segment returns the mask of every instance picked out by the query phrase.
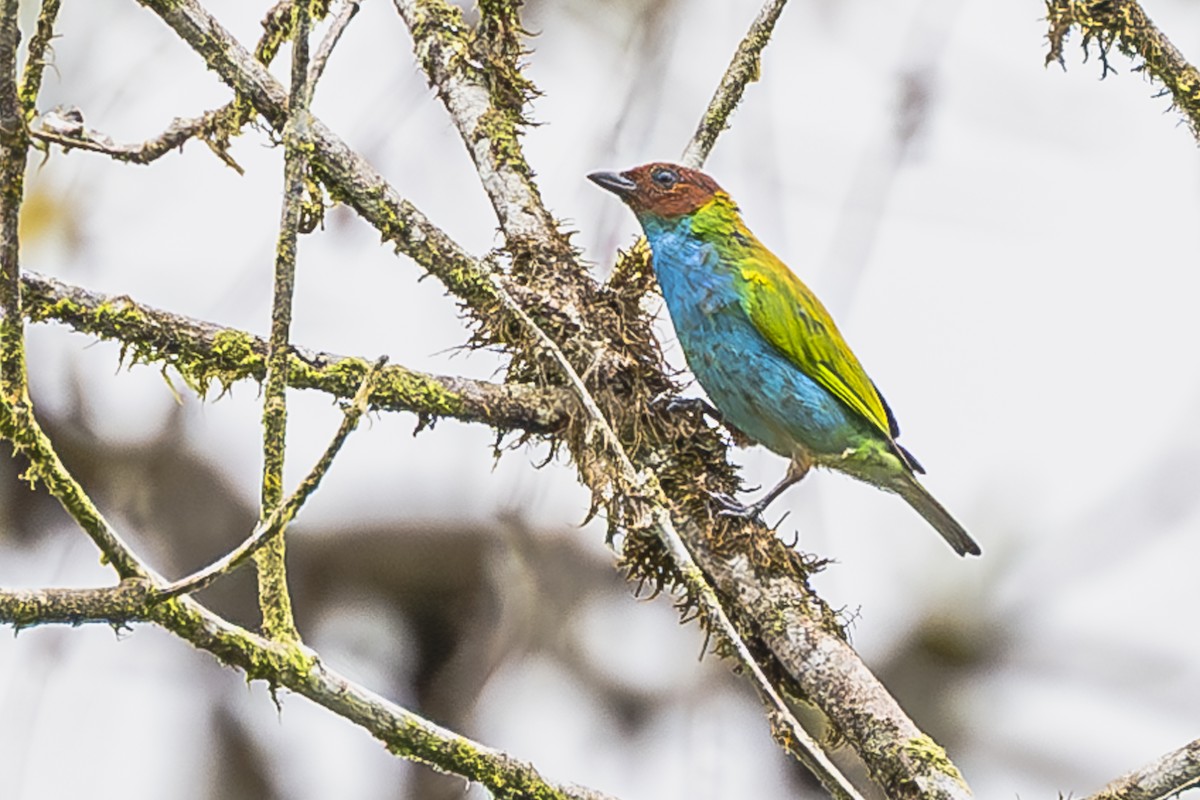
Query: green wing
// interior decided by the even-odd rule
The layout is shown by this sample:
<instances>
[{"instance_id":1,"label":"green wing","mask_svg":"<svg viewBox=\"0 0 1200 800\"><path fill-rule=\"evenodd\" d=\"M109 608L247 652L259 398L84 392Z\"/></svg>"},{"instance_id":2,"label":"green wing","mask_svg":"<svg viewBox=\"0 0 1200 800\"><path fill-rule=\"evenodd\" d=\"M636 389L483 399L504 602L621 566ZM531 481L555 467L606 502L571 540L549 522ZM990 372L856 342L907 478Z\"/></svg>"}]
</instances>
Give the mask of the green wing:
<instances>
[{"instance_id":1,"label":"green wing","mask_svg":"<svg viewBox=\"0 0 1200 800\"><path fill-rule=\"evenodd\" d=\"M758 332L782 353L798 368L876 428L890 442L898 432L887 407L859 362L842 337L825 308L804 284L775 256L764 248L752 258L741 262L740 269L742 281L741 305Z\"/></svg>"}]
</instances>

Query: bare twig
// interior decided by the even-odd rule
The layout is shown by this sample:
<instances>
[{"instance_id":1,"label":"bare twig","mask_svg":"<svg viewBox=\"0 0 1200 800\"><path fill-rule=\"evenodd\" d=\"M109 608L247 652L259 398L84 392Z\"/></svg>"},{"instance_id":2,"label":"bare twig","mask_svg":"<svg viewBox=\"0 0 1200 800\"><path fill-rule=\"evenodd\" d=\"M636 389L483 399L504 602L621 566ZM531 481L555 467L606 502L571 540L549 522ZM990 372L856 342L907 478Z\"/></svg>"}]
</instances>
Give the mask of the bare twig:
<instances>
[{"instance_id":1,"label":"bare twig","mask_svg":"<svg viewBox=\"0 0 1200 800\"><path fill-rule=\"evenodd\" d=\"M235 124L233 120L243 115L245 111L234 104L228 104L193 118L176 118L162 134L137 144L122 144L114 142L110 137L86 126L82 112L75 108L58 108L46 113L30 131L32 137L42 142L57 144L65 150L78 149L101 153L119 161L142 165L150 163L177 149L181 149L188 140L199 137L228 166L243 175L244 171L228 152L228 131Z\"/></svg>"},{"instance_id":2,"label":"bare twig","mask_svg":"<svg viewBox=\"0 0 1200 800\"><path fill-rule=\"evenodd\" d=\"M338 201L347 203L378 229L383 237L444 283L449 290L465 302L484 304L491 300L490 284L485 278L479 260L471 256L393 189L365 160L317 119L309 115L313 170ZM193 47L226 83L247 98L276 130L282 130L287 114L287 90L195 0L137 0L158 14L186 43Z\"/></svg>"},{"instance_id":3,"label":"bare twig","mask_svg":"<svg viewBox=\"0 0 1200 800\"><path fill-rule=\"evenodd\" d=\"M700 168L707 158L718 136L727 127L729 117L740 101L747 84L758 79L761 71L761 54L769 41L774 27L787 0L767 0L739 45L708 107L681 158L682 164L694 168Z\"/></svg>"},{"instance_id":4,"label":"bare twig","mask_svg":"<svg viewBox=\"0 0 1200 800\"><path fill-rule=\"evenodd\" d=\"M50 623L77 624L94 622L121 625L141 621L153 622L226 663L244 669L249 679L260 679L300 694L368 731L392 752L483 784L496 799L523 800L534 797L550 800L614 800L608 795L575 785L549 782L530 764L459 735L385 699L327 667L315 654L299 645L272 641L225 621L186 596L163 602L148 602L154 591L150 581L128 579L116 587L90 590L52 589L31 592L0 590L0 621L18 628Z\"/></svg>"},{"instance_id":5,"label":"bare twig","mask_svg":"<svg viewBox=\"0 0 1200 800\"><path fill-rule=\"evenodd\" d=\"M1083 32L1082 47L1086 56L1093 42L1097 45L1104 75L1111 70L1108 61L1108 54L1114 43L1125 56L1138 56L1143 60L1135 69L1145 71L1163 83L1170 92L1174 106L1184 114L1194 137L1200 140L1200 73L1153 23L1135 0L1047 0L1048 38L1050 45L1045 64L1055 61L1065 65L1063 54L1066 38L1072 27L1076 26Z\"/></svg>"},{"instance_id":6,"label":"bare twig","mask_svg":"<svg viewBox=\"0 0 1200 800\"><path fill-rule=\"evenodd\" d=\"M1163 800L1178 795L1186 790L1200 786L1200 738L1164 756L1152 763L1120 777L1086 800Z\"/></svg>"},{"instance_id":7,"label":"bare twig","mask_svg":"<svg viewBox=\"0 0 1200 800\"><path fill-rule=\"evenodd\" d=\"M294 492L272 510L268 517L260 521L250 535L239 546L216 561L192 574L170 584L155 593L156 600L197 592L208 586L222 575L234 569L257 551L272 537L280 533L299 511L305 502L318 487L347 438L356 428L361 418L370 408L369 400L387 358L380 358L372 366L363 380L353 399L343 410L344 416L337 432L318 461Z\"/></svg>"},{"instance_id":8,"label":"bare twig","mask_svg":"<svg viewBox=\"0 0 1200 800\"><path fill-rule=\"evenodd\" d=\"M309 5L301 1L293 10L295 21L288 117L284 127L284 192L275 263L273 301L263 408L263 456L260 527L282 506L283 494L282 484L286 442L286 393L297 245L305 194L305 179L308 169L307 132ZM277 535L263 540L263 546L254 555L258 570L259 602L264 633L272 640L299 641L286 580L285 541L286 517L280 515Z\"/></svg>"},{"instance_id":9,"label":"bare twig","mask_svg":"<svg viewBox=\"0 0 1200 800\"><path fill-rule=\"evenodd\" d=\"M64 150L79 149L106 154L118 161L145 165L184 145L191 138L200 138L221 161L241 175L245 172L229 152L231 140L254 116L253 109L241 100L235 100L195 118L176 118L162 134L137 144L122 144L114 142L109 136L86 126L82 111L73 107L60 107L47 112L31 130L32 137L46 144L59 144ZM291 0L279 0L267 13L262 24L264 31L256 45L255 52L262 64L269 64L290 32ZM39 18L39 33L31 43L31 57L27 63L24 93L31 87L35 90L40 80L42 60L34 62L32 54L38 46L42 27ZM33 97L27 100L29 122L33 122ZM52 2L56 7L59 0L46 0L42 15L44 19ZM36 62L36 72L29 71Z\"/></svg>"},{"instance_id":10,"label":"bare twig","mask_svg":"<svg viewBox=\"0 0 1200 800\"><path fill-rule=\"evenodd\" d=\"M794 677L803 696L817 703L837 730L843 734L889 798L917 800L965 800L973 795L947 753L930 737L921 731L845 641L823 629L817 599L803 587L785 577L762 574L745 556L721 557L700 543L694 555L719 587L752 620L769 620L758 626L758 635L787 672Z\"/></svg>"},{"instance_id":11,"label":"bare twig","mask_svg":"<svg viewBox=\"0 0 1200 800\"><path fill-rule=\"evenodd\" d=\"M316 86L323 74L327 63L336 45L350 22L358 12L362 0L344 0L340 10L333 20L325 36L313 56L310 64L307 81L308 87L308 97L306 105L311 105L312 99Z\"/></svg>"}]
</instances>

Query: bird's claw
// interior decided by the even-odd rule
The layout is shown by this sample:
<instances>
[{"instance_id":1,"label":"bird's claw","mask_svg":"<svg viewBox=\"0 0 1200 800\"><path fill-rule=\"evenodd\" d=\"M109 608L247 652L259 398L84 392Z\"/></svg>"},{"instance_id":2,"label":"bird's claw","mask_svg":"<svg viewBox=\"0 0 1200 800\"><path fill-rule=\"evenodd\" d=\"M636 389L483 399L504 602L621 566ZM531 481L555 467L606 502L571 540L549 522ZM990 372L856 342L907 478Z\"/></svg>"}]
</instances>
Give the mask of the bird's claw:
<instances>
[{"instance_id":1,"label":"bird's claw","mask_svg":"<svg viewBox=\"0 0 1200 800\"><path fill-rule=\"evenodd\" d=\"M763 509L759 503L748 505L743 504L731 495L723 492L711 491L707 494L722 508L718 512L718 516L746 519L754 519L759 517Z\"/></svg>"},{"instance_id":2,"label":"bird's claw","mask_svg":"<svg viewBox=\"0 0 1200 800\"><path fill-rule=\"evenodd\" d=\"M691 397L667 397L661 394L652 401L652 405L657 405L665 400L664 409L669 413L681 411L689 411L707 416L719 422L722 418L719 411L703 398Z\"/></svg>"}]
</instances>

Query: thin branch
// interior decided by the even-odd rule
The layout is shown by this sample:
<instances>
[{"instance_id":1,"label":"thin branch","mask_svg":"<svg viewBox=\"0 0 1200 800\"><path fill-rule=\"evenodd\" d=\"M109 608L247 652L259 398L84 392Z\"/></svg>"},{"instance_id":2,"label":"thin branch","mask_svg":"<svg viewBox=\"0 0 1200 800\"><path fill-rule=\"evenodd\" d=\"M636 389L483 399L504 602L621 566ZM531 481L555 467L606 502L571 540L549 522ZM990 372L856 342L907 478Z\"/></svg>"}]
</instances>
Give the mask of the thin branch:
<instances>
[{"instance_id":1,"label":"thin branch","mask_svg":"<svg viewBox=\"0 0 1200 800\"><path fill-rule=\"evenodd\" d=\"M140 621L153 622L225 663L243 669L249 679L265 680L273 687L283 686L367 730L393 753L481 783L498 799L523 800L534 797L561 800L614 800L609 796L588 788L546 781L531 764L461 736L383 698L329 668L313 652L296 644L274 642L233 625L186 597L155 603L152 583L134 579L111 588L83 590L0 591L0 622L20 628L43 624L105 623L121 626Z\"/></svg>"},{"instance_id":2,"label":"thin branch","mask_svg":"<svg viewBox=\"0 0 1200 800\"><path fill-rule=\"evenodd\" d=\"M393 187L357 153L316 118L309 115L312 169L328 188L334 200L347 203L379 230L383 238L443 282L451 292L464 301L482 305L495 302L481 264L395 191ZM256 110L277 130L282 130L286 118L287 92L257 60L195 0L137 0L155 12L184 41L195 49L222 80L250 101Z\"/></svg>"},{"instance_id":3,"label":"thin branch","mask_svg":"<svg viewBox=\"0 0 1200 800\"><path fill-rule=\"evenodd\" d=\"M313 56L309 69L307 81L308 85L308 97L306 105L311 105L312 99L316 86L323 74L329 58L349 23L359 11L362 0L343 0L343 6L333 20L325 36Z\"/></svg>"},{"instance_id":4,"label":"thin branch","mask_svg":"<svg viewBox=\"0 0 1200 800\"><path fill-rule=\"evenodd\" d=\"M106 135L86 126L82 112L76 108L57 108L43 115L29 133L40 142L57 144L65 150L78 149L101 153L118 161L142 165L150 163L167 154L182 147L190 139L199 138L228 166L241 175L245 172L228 151L230 131L246 112L235 103L231 103L194 118L175 118L163 133L138 144L118 144Z\"/></svg>"},{"instance_id":5,"label":"thin branch","mask_svg":"<svg viewBox=\"0 0 1200 800\"><path fill-rule=\"evenodd\" d=\"M1063 54L1066 38L1072 27L1077 26L1083 33L1082 46L1086 58L1092 43L1096 43L1103 70L1102 76L1111 70L1108 61L1108 54L1114 43L1124 55L1143 59L1134 70L1143 70L1164 84L1171 94L1173 105L1185 115L1194 137L1200 140L1200 73L1153 23L1135 0L1046 0L1050 47L1045 64L1056 61L1065 66Z\"/></svg>"},{"instance_id":6,"label":"thin branch","mask_svg":"<svg viewBox=\"0 0 1200 800\"><path fill-rule=\"evenodd\" d=\"M188 576L168 585L156 594L156 600L197 592L212 584L216 579L234 569L256 552L273 536L279 534L294 517L318 486L349 435L356 429L362 416L368 412L370 405L369 401L387 357L376 360L364 378L351 403L343 409L344 416L337 432L318 461L293 493L275 508L267 518L259 522L255 529L239 546L216 561Z\"/></svg>"},{"instance_id":7,"label":"thin branch","mask_svg":"<svg viewBox=\"0 0 1200 800\"><path fill-rule=\"evenodd\" d=\"M28 141L24 116L16 79L17 50L21 35L17 23L19 0L4 0L0 10L0 188L0 311L3 315L0 319L0 398L23 416L28 406L23 323L20 292L19 241L18 224L24 188L24 176Z\"/></svg>"},{"instance_id":8,"label":"thin branch","mask_svg":"<svg viewBox=\"0 0 1200 800\"><path fill-rule=\"evenodd\" d=\"M747 84L758 79L761 73L761 54L769 41L775 25L787 0L767 0L737 48L732 59L691 140L684 151L680 161L685 165L694 168L703 166L718 136L727 127L729 118L741 99Z\"/></svg>"},{"instance_id":9,"label":"thin branch","mask_svg":"<svg viewBox=\"0 0 1200 800\"><path fill-rule=\"evenodd\" d=\"M251 678L263 678L275 685L289 687L369 730L396 753L481 782L497 797L517 799L531 796L599 800L604 795L575 787L547 783L528 765L458 736L376 696L323 666L310 652L293 643L272 642L225 622L185 596L152 605L143 615L197 646L210 651L224 662L242 667ZM126 622L138 618L129 607L130 596L136 599L146 584L159 585L162 580L141 566L134 553L114 535L102 548L121 573L140 572L149 580L128 581L116 590L97 590L94 600L108 607L98 610L77 593L31 597L26 593L0 593L0 619L27 625L56 618L76 623L93 619ZM19 269L15 263L15 239L11 263L6 263L3 286L5 322L15 320L19 334L23 318ZM107 526L78 486L72 482L86 513L70 501L63 501L93 538L97 525ZM0 416L0 431L10 436L16 429L11 405L5 401ZM7 30L0 20L0 68L5 64L4 44L17 41L15 23ZM9 207L0 206L0 212L15 223L16 210L8 184L2 194ZM22 175L25 143L21 142L20 161L10 156L1 166ZM44 475L53 452L45 440L46 451L32 454ZM6 0L4 20L15 20L16 0ZM54 464L65 481L70 478L55 460ZM23 127L0 132L22 135ZM17 337L18 352L23 354L21 336ZM61 497L60 487L52 486L51 491ZM368 191L370 187L358 186L356 191ZM0 85L0 106L5 95ZM396 207L387 203L373 208ZM19 181L15 198L19 203Z\"/></svg>"},{"instance_id":10,"label":"thin branch","mask_svg":"<svg viewBox=\"0 0 1200 800\"><path fill-rule=\"evenodd\" d=\"M286 391L298 237L302 218L308 160L306 152L307 134L309 7L308 2L300 2L293 8L294 26L288 118L284 127L284 192L275 263L273 300L262 418L263 432L263 456L260 524L264 524L282 505L287 424ZM263 631L271 640L298 641L286 579L285 542L286 517L281 515L276 536L264 539L264 546L255 553Z\"/></svg>"},{"instance_id":11,"label":"thin branch","mask_svg":"<svg viewBox=\"0 0 1200 800\"><path fill-rule=\"evenodd\" d=\"M98 293L54 279L26 272L22 276L23 313L32 322L58 321L84 333L123 344L122 357L132 364L160 363L177 371L188 385L203 397L215 381L223 392L242 379L261 382L266 376L267 341L247 332L220 326L140 304L128 297ZM454 376L433 375L390 364L383 369L369 403L377 410L414 412L429 420L444 417L487 424L502 431L517 429L530 433L549 433L565 426L572 397L566 391L553 387L541 388L526 384L500 384ZM318 390L348 401L371 364L365 359L307 350L293 345L289 352L288 385L293 388Z\"/></svg>"},{"instance_id":12,"label":"thin branch","mask_svg":"<svg viewBox=\"0 0 1200 800\"><path fill-rule=\"evenodd\" d=\"M54 25L61 6L61 0L43 0L35 31L30 40L23 75L19 92L23 111L27 122L31 120L36 113L36 102L40 91L42 78L50 43L54 36Z\"/></svg>"},{"instance_id":13,"label":"thin branch","mask_svg":"<svg viewBox=\"0 0 1200 800\"><path fill-rule=\"evenodd\" d=\"M1189 789L1200 787L1200 738L1164 756L1152 763L1120 777L1086 800L1165 800Z\"/></svg>"},{"instance_id":14,"label":"thin branch","mask_svg":"<svg viewBox=\"0 0 1200 800\"><path fill-rule=\"evenodd\" d=\"M23 107L16 80L16 51L20 35L17 26L18 0L4 0L0 10L0 436L12 442L15 453L29 458L30 466L24 477L32 482L40 479L52 494L93 540L121 577L143 577L150 574L148 568L135 557L62 463L35 416L28 391L25 357L24 318L19 257L18 223L24 188L24 177L29 144Z\"/></svg>"},{"instance_id":15,"label":"thin branch","mask_svg":"<svg viewBox=\"0 0 1200 800\"><path fill-rule=\"evenodd\" d=\"M80 149L105 154L119 161L145 165L184 145L191 138L200 138L221 161L241 175L245 172L228 151L232 140L254 117L253 108L239 98L195 118L176 118L162 134L137 144L119 144L101 132L87 127L81 110L75 107L59 107L45 113L30 132L32 137L45 144L57 144L65 150ZM270 64L281 44L290 34L291 0L279 0L267 13L262 23L264 31L256 45L255 52L261 63ZM33 61L32 54L40 46L43 50L45 45L36 37L31 43L31 58L27 63L23 94L27 96L27 118L33 124L35 91L30 95L28 86L35 89L40 80L42 60ZM60 0L46 0L43 17L52 2L56 5ZM36 64L35 73L29 70ZM42 29L39 18L39 36Z\"/></svg>"}]
</instances>

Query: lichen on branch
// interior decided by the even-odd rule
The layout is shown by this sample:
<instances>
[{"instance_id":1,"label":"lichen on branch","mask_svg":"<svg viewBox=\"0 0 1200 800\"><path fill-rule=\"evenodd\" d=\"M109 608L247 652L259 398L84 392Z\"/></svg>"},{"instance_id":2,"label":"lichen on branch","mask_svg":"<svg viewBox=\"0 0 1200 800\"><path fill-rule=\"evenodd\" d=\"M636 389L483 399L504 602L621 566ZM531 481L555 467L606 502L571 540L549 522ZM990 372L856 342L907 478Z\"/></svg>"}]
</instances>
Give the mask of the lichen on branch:
<instances>
[{"instance_id":1,"label":"lichen on branch","mask_svg":"<svg viewBox=\"0 0 1200 800\"><path fill-rule=\"evenodd\" d=\"M1141 71L1163 84L1172 99L1172 105L1183 114L1195 138L1200 142L1200 71L1190 64L1162 31L1158 29L1135 0L1046 0L1049 50L1046 56L1046 64L1056 61L1065 66L1064 51L1066 40L1072 28L1078 28L1083 34L1081 44L1086 59L1094 45L1101 61L1102 77L1115 71L1109 63L1109 54L1114 46L1125 56L1141 60L1133 67L1134 71Z\"/></svg>"}]
</instances>

